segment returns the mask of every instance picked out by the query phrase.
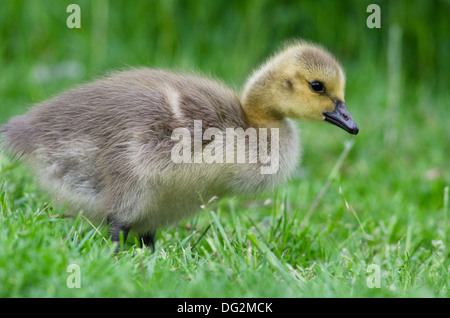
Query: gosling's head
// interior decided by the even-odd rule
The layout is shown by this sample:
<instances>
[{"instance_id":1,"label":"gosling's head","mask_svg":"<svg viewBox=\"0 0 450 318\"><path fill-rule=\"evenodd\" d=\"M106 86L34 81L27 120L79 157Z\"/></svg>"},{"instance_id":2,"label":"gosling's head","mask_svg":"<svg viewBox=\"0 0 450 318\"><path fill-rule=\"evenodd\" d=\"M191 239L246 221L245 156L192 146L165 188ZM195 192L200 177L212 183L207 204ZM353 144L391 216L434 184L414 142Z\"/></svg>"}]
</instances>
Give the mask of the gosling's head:
<instances>
[{"instance_id":1,"label":"gosling's head","mask_svg":"<svg viewBox=\"0 0 450 318\"><path fill-rule=\"evenodd\" d=\"M296 42L286 46L280 53L272 57L259 69L248 80L243 93L243 101L244 107L257 122L279 118L288 117L301 120L318 121L327 121L343 129L352 134L357 134L359 130L347 109L344 103L345 75L340 65L333 56L321 47L305 42Z\"/></svg>"}]
</instances>

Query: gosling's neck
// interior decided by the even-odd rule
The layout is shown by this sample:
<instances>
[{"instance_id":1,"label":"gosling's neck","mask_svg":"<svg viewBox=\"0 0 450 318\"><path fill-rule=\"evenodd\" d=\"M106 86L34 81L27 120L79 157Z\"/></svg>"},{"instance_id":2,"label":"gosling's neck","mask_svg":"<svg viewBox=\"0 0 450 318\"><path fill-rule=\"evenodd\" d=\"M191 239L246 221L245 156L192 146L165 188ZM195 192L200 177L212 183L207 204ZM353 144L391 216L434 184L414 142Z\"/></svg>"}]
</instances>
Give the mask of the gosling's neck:
<instances>
[{"instance_id":1,"label":"gosling's neck","mask_svg":"<svg viewBox=\"0 0 450 318\"><path fill-rule=\"evenodd\" d=\"M243 110L250 123L255 127L268 128L281 128L287 125L285 116L276 110L278 109L273 103L278 102L273 100L272 88L270 84L274 81L274 70L282 64L284 60L283 56L275 56L270 59L252 74L245 84L241 99L241 102Z\"/></svg>"},{"instance_id":2,"label":"gosling's neck","mask_svg":"<svg viewBox=\"0 0 450 318\"><path fill-rule=\"evenodd\" d=\"M243 111L248 122L250 127L259 128L282 128L286 126L286 118L272 110L274 109L271 105L267 105L262 99L255 96L248 96L242 100L242 105Z\"/></svg>"}]
</instances>

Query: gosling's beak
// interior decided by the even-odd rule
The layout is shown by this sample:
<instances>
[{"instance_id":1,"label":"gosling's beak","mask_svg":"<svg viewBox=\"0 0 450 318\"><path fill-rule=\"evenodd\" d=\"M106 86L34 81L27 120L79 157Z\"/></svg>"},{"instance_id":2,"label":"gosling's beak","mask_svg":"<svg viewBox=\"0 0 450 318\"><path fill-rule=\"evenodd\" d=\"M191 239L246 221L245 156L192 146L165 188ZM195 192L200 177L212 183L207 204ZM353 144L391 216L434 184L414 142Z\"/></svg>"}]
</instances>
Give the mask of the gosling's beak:
<instances>
[{"instance_id":1,"label":"gosling's beak","mask_svg":"<svg viewBox=\"0 0 450 318\"><path fill-rule=\"evenodd\" d=\"M354 135L358 134L359 130L358 126L357 126L352 117L348 111L345 105L342 101L336 101L335 106L335 110L332 112L323 112L324 120L329 122L337 126Z\"/></svg>"}]
</instances>

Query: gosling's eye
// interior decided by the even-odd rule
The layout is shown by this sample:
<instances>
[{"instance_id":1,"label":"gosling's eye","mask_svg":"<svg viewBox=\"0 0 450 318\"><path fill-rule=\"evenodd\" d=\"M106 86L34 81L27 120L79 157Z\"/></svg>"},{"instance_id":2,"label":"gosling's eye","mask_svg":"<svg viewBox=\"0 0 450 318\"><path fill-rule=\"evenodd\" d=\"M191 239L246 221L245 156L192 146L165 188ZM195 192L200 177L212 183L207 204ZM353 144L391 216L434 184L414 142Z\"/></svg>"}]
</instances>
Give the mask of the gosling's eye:
<instances>
[{"instance_id":1,"label":"gosling's eye","mask_svg":"<svg viewBox=\"0 0 450 318\"><path fill-rule=\"evenodd\" d=\"M311 89L315 92L319 93L323 93L325 89L324 84L318 81L313 81L315 82L311 82L310 85Z\"/></svg>"}]
</instances>

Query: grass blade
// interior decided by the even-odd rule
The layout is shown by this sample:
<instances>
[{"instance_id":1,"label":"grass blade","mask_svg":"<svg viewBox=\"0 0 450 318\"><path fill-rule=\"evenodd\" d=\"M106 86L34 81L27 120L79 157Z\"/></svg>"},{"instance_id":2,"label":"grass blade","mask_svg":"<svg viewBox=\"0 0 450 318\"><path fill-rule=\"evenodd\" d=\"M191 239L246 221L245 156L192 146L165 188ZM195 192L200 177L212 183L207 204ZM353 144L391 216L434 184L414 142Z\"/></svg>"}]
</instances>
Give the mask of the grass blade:
<instances>
[{"instance_id":1,"label":"grass blade","mask_svg":"<svg viewBox=\"0 0 450 318\"><path fill-rule=\"evenodd\" d=\"M343 163L348 155L354 144L354 139L349 140L351 141L346 142L343 150L341 154L333 168L330 173L326 181L318 195L316 197L314 201L301 224L301 228L304 228L308 222L310 218L316 209L329 187L331 183L335 178Z\"/></svg>"}]
</instances>

